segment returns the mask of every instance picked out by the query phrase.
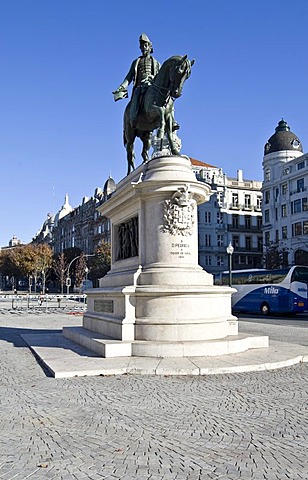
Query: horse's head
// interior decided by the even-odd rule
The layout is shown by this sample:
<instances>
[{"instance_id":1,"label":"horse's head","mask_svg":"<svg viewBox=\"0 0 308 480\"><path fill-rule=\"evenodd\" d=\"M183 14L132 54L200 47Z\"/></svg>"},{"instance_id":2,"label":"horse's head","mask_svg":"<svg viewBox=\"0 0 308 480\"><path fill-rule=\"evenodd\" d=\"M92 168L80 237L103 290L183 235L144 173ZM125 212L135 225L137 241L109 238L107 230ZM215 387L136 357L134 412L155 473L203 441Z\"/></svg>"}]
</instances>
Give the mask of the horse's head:
<instances>
[{"instance_id":1,"label":"horse's head","mask_svg":"<svg viewBox=\"0 0 308 480\"><path fill-rule=\"evenodd\" d=\"M187 55L181 57L174 57L178 60L175 63L174 67L170 69L170 94L172 98L177 98L181 96L184 83L189 77L191 73L191 68L194 64L195 60L190 61L187 57Z\"/></svg>"}]
</instances>

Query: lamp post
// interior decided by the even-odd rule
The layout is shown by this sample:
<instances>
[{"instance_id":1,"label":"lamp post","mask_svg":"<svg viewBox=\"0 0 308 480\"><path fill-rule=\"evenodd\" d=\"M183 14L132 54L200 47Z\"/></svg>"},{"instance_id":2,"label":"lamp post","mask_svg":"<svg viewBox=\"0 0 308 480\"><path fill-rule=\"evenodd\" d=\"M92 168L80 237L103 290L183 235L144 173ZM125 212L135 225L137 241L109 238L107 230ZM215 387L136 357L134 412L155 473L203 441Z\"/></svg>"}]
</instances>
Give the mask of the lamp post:
<instances>
[{"instance_id":1,"label":"lamp post","mask_svg":"<svg viewBox=\"0 0 308 480\"><path fill-rule=\"evenodd\" d=\"M67 288L67 296L69 293L69 289L71 285L71 278L69 276L69 271L72 264L75 261L81 257L81 255L80 255L76 257L69 263L67 270L66 284ZM86 254L83 256L88 257L95 256L95 254Z\"/></svg>"},{"instance_id":2,"label":"lamp post","mask_svg":"<svg viewBox=\"0 0 308 480\"><path fill-rule=\"evenodd\" d=\"M30 274L29 279L29 292L31 295L31 290L33 283L33 278Z\"/></svg>"},{"instance_id":3,"label":"lamp post","mask_svg":"<svg viewBox=\"0 0 308 480\"><path fill-rule=\"evenodd\" d=\"M87 267L85 267L85 276L86 274L85 280L89 279L88 278L89 268Z\"/></svg>"},{"instance_id":4,"label":"lamp post","mask_svg":"<svg viewBox=\"0 0 308 480\"><path fill-rule=\"evenodd\" d=\"M230 242L226 249L228 256L229 274L229 285L231 288L232 284L232 256L234 252L234 248L231 242Z\"/></svg>"}]
</instances>

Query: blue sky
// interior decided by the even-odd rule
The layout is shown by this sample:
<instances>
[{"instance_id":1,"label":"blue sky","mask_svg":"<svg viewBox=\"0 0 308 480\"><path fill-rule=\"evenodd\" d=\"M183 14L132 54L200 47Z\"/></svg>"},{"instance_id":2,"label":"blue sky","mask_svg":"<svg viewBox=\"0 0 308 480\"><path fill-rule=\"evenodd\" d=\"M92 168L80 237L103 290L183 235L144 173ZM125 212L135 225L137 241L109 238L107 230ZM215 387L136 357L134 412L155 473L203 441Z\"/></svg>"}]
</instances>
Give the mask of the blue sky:
<instances>
[{"instance_id":1,"label":"blue sky","mask_svg":"<svg viewBox=\"0 0 308 480\"><path fill-rule=\"evenodd\" d=\"M262 158L264 145L282 116L301 140L306 153L308 146L307 118L308 106L308 34L308 0L189 0L124 1L86 0L0 0L0 147L1 179L0 246L5 246L13 235L28 243L40 228L48 213L59 211L67 192L73 208L81 203L82 197L93 195L95 188L103 186L110 173L117 183L126 173L126 156L122 141L122 120L126 100L115 103L111 93L122 81L133 59L139 55L138 37L143 32L147 33L154 46L154 56L161 62L173 55L180 54L196 60L191 76L184 86L183 96L175 101L175 115L181 126L182 153L222 168L228 176L236 176L237 169L242 169L246 179L262 180ZM140 143L136 142L137 163L140 164Z\"/></svg>"}]
</instances>

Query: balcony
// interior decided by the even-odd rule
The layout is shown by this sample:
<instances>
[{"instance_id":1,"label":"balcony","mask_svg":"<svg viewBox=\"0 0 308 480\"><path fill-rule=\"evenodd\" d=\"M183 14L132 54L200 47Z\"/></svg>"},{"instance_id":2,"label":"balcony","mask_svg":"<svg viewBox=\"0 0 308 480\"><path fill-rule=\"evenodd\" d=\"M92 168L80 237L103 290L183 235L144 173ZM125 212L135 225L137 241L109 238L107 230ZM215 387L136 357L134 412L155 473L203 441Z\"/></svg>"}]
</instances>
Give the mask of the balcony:
<instances>
[{"instance_id":1,"label":"balcony","mask_svg":"<svg viewBox=\"0 0 308 480\"><path fill-rule=\"evenodd\" d=\"M243 225L234 226L232 225L228 225L228 230L231 231L245 232L252 233L261 233L261 228L257 226L250 226L250 227Z\"/></svg>"},{"instance_id":2,"label":"balcony","mask_svg":"<svg viewBox=\"0 0 308 480\"><path fill-rule=\"evenodd\" d=\"M300 193L306 191L307 191L307 187L303 187L299 188L290 192L290 195L294 195L298 193Z\"/></svg>"}]
</instances>

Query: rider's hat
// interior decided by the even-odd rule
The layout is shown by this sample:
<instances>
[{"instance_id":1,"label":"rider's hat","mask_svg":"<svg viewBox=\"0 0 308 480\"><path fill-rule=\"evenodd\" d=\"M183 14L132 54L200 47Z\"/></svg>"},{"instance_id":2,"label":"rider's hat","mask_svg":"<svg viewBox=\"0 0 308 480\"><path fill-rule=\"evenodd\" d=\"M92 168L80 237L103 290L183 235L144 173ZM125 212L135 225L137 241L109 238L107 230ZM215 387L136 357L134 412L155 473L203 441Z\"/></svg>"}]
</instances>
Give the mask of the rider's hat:
<instances>
[{"instance_id":1,"label":"rider's hat","mask_svg":"<svg viewBox=\"0 0 308 480\"><path fill-rule=\"evenodd\" d=\"M142 43L149 43L151 47L151 49L150 53L153 53L153 49L152 44L148 37L145 33L142 33L139 38L139 41L140 47Z\"/></svg>"}]
</instances>

